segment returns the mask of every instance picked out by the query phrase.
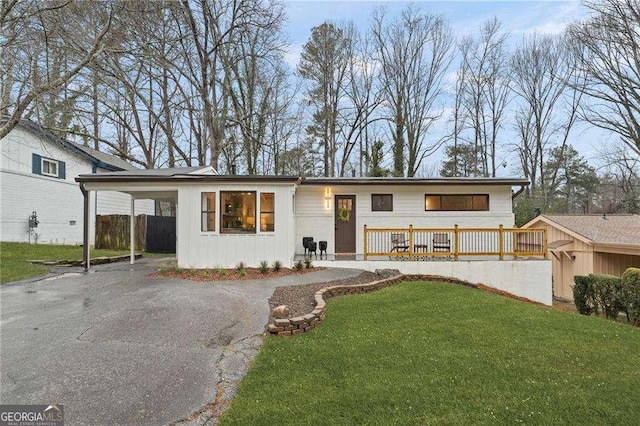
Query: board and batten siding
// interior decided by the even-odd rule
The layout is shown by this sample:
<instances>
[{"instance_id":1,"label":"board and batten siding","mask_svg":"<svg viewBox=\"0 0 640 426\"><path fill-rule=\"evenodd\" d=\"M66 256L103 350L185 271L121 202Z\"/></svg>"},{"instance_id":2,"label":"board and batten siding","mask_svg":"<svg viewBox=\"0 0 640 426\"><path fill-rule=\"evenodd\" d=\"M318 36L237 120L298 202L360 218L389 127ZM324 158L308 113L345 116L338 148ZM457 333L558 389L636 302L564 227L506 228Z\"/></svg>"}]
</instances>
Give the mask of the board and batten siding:
<instances>
[{"instance_id":1,"label":"board and batten siding","mask_svg":"<svg viewBox=\"0 0 640 426\"><path fill-rule=\"evenodd\" d=\"M624 273L627 268L631 267L640 268L640 256L636 256L632 255L611 253L595 252L594 255L594 273L599 274L606 274L620 276Z\"/></svg>"},{"instance_id":2,"label":"board and batten siding","mask_svg":"<svg viewBox=\"0 0 640 426\"><path fill-rule=\"evenodd\" d=\"M406 228L411 225L416 228L451 228L456 224L461 227L497 227L501 225L511 228L514 224L514 217L512 209L511 186L453 185L385 185L301 185L296 192L295 239L295 249L297 254L303 254L302 237L313 237L315 241L328 241L328 254L335 254L335 222L334 201L336 195L356 195L356 254L363 254L363 237L365 224L371 228ZM425 194L489 194L489 211L425 211ZM393 194L393 212L371 211L371 194ZM327 208L326 188L329 188L329 204Z\"/></svg>"},{"instance_id":3,"label":"board and batten siding","mask_svg":"<svg viewBox=\"0 0 640 426\"><path fill-rule=\"evenodd\" d=\"M554 296L558 296L563 298L572 299L573 293L574 277L577 275L587 275L593 272L593 248L592 246L561 230L542 221L538 221L532 225L533 228L547 229L547 240L550 244L556 241L570 241L572 242L555 250L555 255L550 254L549 257L552 261L553 291Z\"/></svg>"},{"instance_id":4,"label":"board and batten siding","mask_svg":"<svg viewBox=\"0 0 640 426\"><path fill-rule=\"evenodd\" d=\"M177 221L177 263L182 268L233 268L240 262L244 262L247 267L257 267L261 261L267 261L271 266L275 260L282 261L283 267L291 267L294 253L294 238L293 201L295 190L295 185L249 184L226 184L222 185L183 185L178 188ZM255 234L230 234L220 233L220 191L256 191L256 199L257 229ZM201 232L201 196L202 192L216 192L216 227L214 232ZM274 193L275 200L274 232L263 232L259 231L260 193Z\"/></svg>"}]
</instances>

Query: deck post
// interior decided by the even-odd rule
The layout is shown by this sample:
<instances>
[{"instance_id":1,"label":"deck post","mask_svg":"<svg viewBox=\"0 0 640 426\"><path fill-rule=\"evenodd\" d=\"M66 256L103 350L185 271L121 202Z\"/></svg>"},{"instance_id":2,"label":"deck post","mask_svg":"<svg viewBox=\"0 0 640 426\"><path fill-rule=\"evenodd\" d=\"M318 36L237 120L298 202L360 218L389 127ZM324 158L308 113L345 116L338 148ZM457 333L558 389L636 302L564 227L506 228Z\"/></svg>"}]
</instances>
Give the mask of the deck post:
<instances>
[{"instance_id":1,"label":"deck post","mask_svg":"<svg viewBox=\"0 0 640 426\"><path fill-rule=\"evenodd\" d=\"M548 259L548 247L547 232L547 228L543 228L543 251L544 259Z\"/></svg>"},{"instance_id":2,"label":"deck post","mask_svg":"<svg viewBox=\"0 0 640 426\"><path fill-rule=\"evenodd\" d=\"M365 223L364 228L364 237L363 235L364 241L363 251L364 255L364 260L367 260L368 250L368 244L367 226Z\"/></svg>"},{"instance_id":3,"label":"deck post","mask_svg":"<svg viewBox=\"0 0 640 426\"><path fill-rule=\"evenodd\" d=\"M455 224L454 227L454 258L457 262L458 258L458 253L459 235L458 224Z\"/></svg>"},{"instance_id":4,"label":"deck post","mask_svg":"<svg viewBox=\"0 0 640 426\"><path fill-rule=\"evenodd\" d=\"M410 259L413 257L414 253L414 243L413 226L411 223L409 226L409 255Z\"/></svg>"},{"instance_id":5,"label":"deck post","mask_svg":"<svg viewBox=\"0 0 640 426\"><path fill-rule=\"evenodd\" d=\"M499 260L503 260L504 258L504 251L503 232L504 234L503 226L501 223L499 226L499 233L498 231L499 239Z\"/></svg>"},{"instance_id":6,"label":"deck post","mask_svg":"<svg viewBox=\"0 0 640 426\"><path fill-rule=\"evenodd\" d=\"M134 265L135 257L135 210L134 208L135 204L135 200L132 194L131 196L130 203L130 264Z\"/></svg>"}]
</instances>

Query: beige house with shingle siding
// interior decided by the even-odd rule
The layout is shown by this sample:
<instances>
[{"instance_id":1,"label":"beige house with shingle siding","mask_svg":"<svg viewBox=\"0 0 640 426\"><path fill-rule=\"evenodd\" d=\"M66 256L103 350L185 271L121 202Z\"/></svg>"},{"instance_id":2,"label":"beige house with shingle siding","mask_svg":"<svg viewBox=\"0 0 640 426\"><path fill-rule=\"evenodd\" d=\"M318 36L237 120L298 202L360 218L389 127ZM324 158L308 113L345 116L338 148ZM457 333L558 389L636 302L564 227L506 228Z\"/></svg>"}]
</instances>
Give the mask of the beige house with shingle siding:
<instances>
[{"instance_id":1,"label":"beige house with shingle siding","mask_svg":"<svg viewBox=\"0 0 640 426\"><path fill-rule=\"evenodd\" d=\"M611 215L607 216L571 215L541 215L528 222L522 228L545 228L547 233L549 257L552 261L554 296L569 299L573 298L572 288L575 275L606 274L620 276L628 267L640 267L640 215Z\"/></svg>"}]
</instances>

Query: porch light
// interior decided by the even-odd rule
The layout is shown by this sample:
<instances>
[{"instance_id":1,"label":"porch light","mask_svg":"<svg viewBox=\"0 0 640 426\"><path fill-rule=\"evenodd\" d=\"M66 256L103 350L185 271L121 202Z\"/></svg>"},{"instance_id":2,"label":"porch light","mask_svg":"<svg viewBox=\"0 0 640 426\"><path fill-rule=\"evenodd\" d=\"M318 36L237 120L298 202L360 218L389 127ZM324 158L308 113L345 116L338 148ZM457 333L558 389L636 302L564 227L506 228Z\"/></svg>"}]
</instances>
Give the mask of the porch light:
<instances>
[{"instance_id":1,"label":"porch light","mask_svg":"<svg viewBox=\"0 0 640 426\"><path fill-rule=\"evenodd\" d=\"M325 207L327 210L330 209L330 199L331 201L330 193L330 189L331 188L327 187L325 189Z\"/></svg>"}]
</instances>

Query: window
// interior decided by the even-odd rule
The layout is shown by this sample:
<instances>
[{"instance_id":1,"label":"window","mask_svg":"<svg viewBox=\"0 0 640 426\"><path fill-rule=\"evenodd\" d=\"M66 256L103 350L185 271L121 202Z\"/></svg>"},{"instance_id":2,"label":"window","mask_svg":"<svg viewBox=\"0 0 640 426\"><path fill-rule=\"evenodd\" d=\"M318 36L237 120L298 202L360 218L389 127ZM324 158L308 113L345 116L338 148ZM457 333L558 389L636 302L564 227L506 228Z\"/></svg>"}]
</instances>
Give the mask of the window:
<instances>
[{"instance_id":1,"label":"window","mask_svg":"<svg viewBox=\"0 0 640 426\"><path fill-rule=\"evenodd\" d=\"M43 175L58 177L58 162L53 160L42 158L42 166L41 170Z\"/></svg>"},{"instance_id":2,"label":"window","mask_svg":"<svg viewBox=\"0 0 640 426\"><path fill-rule=\"evenodd\" d=\"M393 211L393 194L371 194L371 211Z\"/></svg>"},{"instance_id":3,"label":"window","mask_svg":"<svg viewBox=\"0 0 640 426\"><path fill-rule=\"evenodd\" d=\"M220 232L225 233L256 233L256 192L240 192L222 191L220 193L221 219Z\"/></svg>"},{"instance_id":4,"label":"window","mask_svg":"<svg viewBox=\"0 0 640 426\"><path fill-rule=\"evenodd\" d=\"M425 195L425 211L489 211L489 194L466 194L464 195Z\"/></svg>"},{"instance_id":5,"label":"window","mask_svg":"<svg viewBox=\"0 0 640 426\"><path fill-rule=\"evenodd\" d=\"M274 193L260 193L260 232L274 232L274 224L275 206Z\"/></svg>"},{"instance_id":6,"label":"window","mask_svg":"<svg viewBox=\"0 0 640 426\"><path fill-rule=\"evenodd\" d=\"M201 209L201 230L204 232L208 232L215 231L215 210L216 192L202 192Z\"/></svg>"},{"instance_id":7,"label":"window","mask_svg":"<svg viewBox=\"0 0 640 426\"><path fill-rule=\"evenodd\" d=\"M66 179L66 167L64 161L56 160L51 159L42 157L38 154L32 152L32 173L40 175L52 177L60 179Z\"/></svg>"}]
</instances>

